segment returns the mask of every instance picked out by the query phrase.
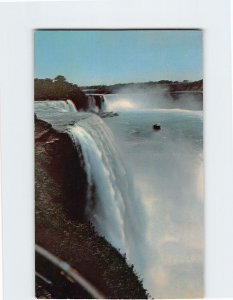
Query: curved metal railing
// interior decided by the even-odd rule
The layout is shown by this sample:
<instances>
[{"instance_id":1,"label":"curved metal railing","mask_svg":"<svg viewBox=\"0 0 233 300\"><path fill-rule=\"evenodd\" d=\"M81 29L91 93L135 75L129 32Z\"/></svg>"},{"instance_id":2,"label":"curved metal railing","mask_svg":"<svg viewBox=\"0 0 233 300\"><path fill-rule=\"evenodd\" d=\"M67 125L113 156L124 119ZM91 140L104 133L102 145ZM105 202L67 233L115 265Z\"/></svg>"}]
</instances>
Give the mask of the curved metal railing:
<instances>
[{"instance_id":1,"label":"curved metal railing","mask_svg":"<svg viewBox=\"0 0 233 300\"><path fill-rule=\"evenodd\" d=\"M90 299L105 299L106 297L95 287L81 275L78 271L73 268L67 263L55 256L45 249L38 245L35 246L36 256L36 280L42 284L46 289L57 298Z\"/></svg>"}]
</instances>

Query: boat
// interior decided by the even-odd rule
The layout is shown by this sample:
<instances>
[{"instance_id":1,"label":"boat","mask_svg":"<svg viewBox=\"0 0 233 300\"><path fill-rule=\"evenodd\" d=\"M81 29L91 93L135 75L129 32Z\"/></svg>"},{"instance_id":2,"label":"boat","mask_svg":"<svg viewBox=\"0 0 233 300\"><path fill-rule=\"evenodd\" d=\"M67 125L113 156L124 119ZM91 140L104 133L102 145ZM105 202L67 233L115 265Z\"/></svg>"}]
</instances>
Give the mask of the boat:
<instances>
[{"instance_id":1,"label":"boat","mask_svg":"<svg viewBox=\"0 0 233 300\"><path fill-rule=\"evenodd\" d=\"M154 130L160 130L161 128L162 127L158 124L154 124L153 127Z\"/></svg>"}]
</instances>

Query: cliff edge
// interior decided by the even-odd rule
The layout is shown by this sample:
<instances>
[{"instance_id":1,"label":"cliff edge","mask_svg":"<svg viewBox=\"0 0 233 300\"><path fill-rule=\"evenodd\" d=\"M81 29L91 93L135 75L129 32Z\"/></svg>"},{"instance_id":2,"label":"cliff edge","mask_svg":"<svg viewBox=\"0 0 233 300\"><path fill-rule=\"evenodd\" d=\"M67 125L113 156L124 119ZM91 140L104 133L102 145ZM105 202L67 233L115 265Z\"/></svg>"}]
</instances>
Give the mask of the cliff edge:
<instances>
[{"instance_id":1,"label":"cliff edge","mask_svg":"<svg viewBox=\"0 0 233 300\"><path fill-rule=\"evenodd\" d=\"M76 269L108 298L126 298L143 299L148 298L148 294L143 287L142 282L135 273L132 265L128 265L125 258L102 237L97 234L93 226L85 219L84 215L86 192L86 176L83 167L82 154L77 152L67 134L56 131L49 123L36 119L35 124L35 237L36 243L63 260L67 262ZM37 298L53 298L56 296L49 292L45 292L36 282L36 294Z\"/></svg>"}]
</instances>

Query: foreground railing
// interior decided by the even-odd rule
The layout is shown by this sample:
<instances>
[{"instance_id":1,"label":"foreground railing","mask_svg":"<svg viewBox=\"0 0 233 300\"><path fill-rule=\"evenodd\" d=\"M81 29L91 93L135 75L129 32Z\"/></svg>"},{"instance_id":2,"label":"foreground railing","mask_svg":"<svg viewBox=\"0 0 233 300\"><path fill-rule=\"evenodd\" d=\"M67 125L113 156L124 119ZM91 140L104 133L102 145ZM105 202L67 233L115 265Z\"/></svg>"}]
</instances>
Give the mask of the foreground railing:
<instances>
[{"instance_id":1,"label":"foreground railing","mask_svg":"<svg viewBox=\"0 0 233 300\"><path fill-rule=\"evenodd\" d=\"M89 282L76 270L74 269L67 263L58 258L40 246L36 245L35 247L36 255L36 284L39 284L55 298L86 299L102 299L107 298L100 292Z\"/></svg>"}]
</instances>

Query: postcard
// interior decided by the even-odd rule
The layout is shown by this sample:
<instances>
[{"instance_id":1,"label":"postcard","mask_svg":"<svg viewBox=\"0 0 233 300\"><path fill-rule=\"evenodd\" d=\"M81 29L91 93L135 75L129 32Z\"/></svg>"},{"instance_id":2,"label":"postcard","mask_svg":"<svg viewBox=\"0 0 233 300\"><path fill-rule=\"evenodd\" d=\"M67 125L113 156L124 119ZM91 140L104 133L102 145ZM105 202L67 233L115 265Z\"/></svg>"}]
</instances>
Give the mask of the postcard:
<instances>
[{"instance_id":1,"label":"postcard","mask_svg":"<svg viewBox=\"0 0 233 300\"><path fill-rule=\"evenodd\" d=\"M34 86L35 138L35 209L36 265L36 297L41 298L131 298L135 299L156 298L199 298L203 296L204 240L203 145L203 34L201 30L39 30L35 31L35 81ZM77 281L74 274L79 274L89 288ZM67 271L59 261L69 267Z\"/></svg>"},{"instance_id":2,"label":"postcard","mask_svg":"<svg viewBox=\"0 0 233 300\"><path fill-rule=\"evenodd\" d=\"M0 242L2 224L2 248L0 243L0 269L2 249L3 279L0 284L6 300L55 299L155 299L232 298L233 292L232 277L233 230L232 139L232 90L230 24L230 1L193 0L101 1L84 1L71 1L8 3L0 3L0 31L1 165L2 223L0 221Z\"/></svg>"}]
</instances>

